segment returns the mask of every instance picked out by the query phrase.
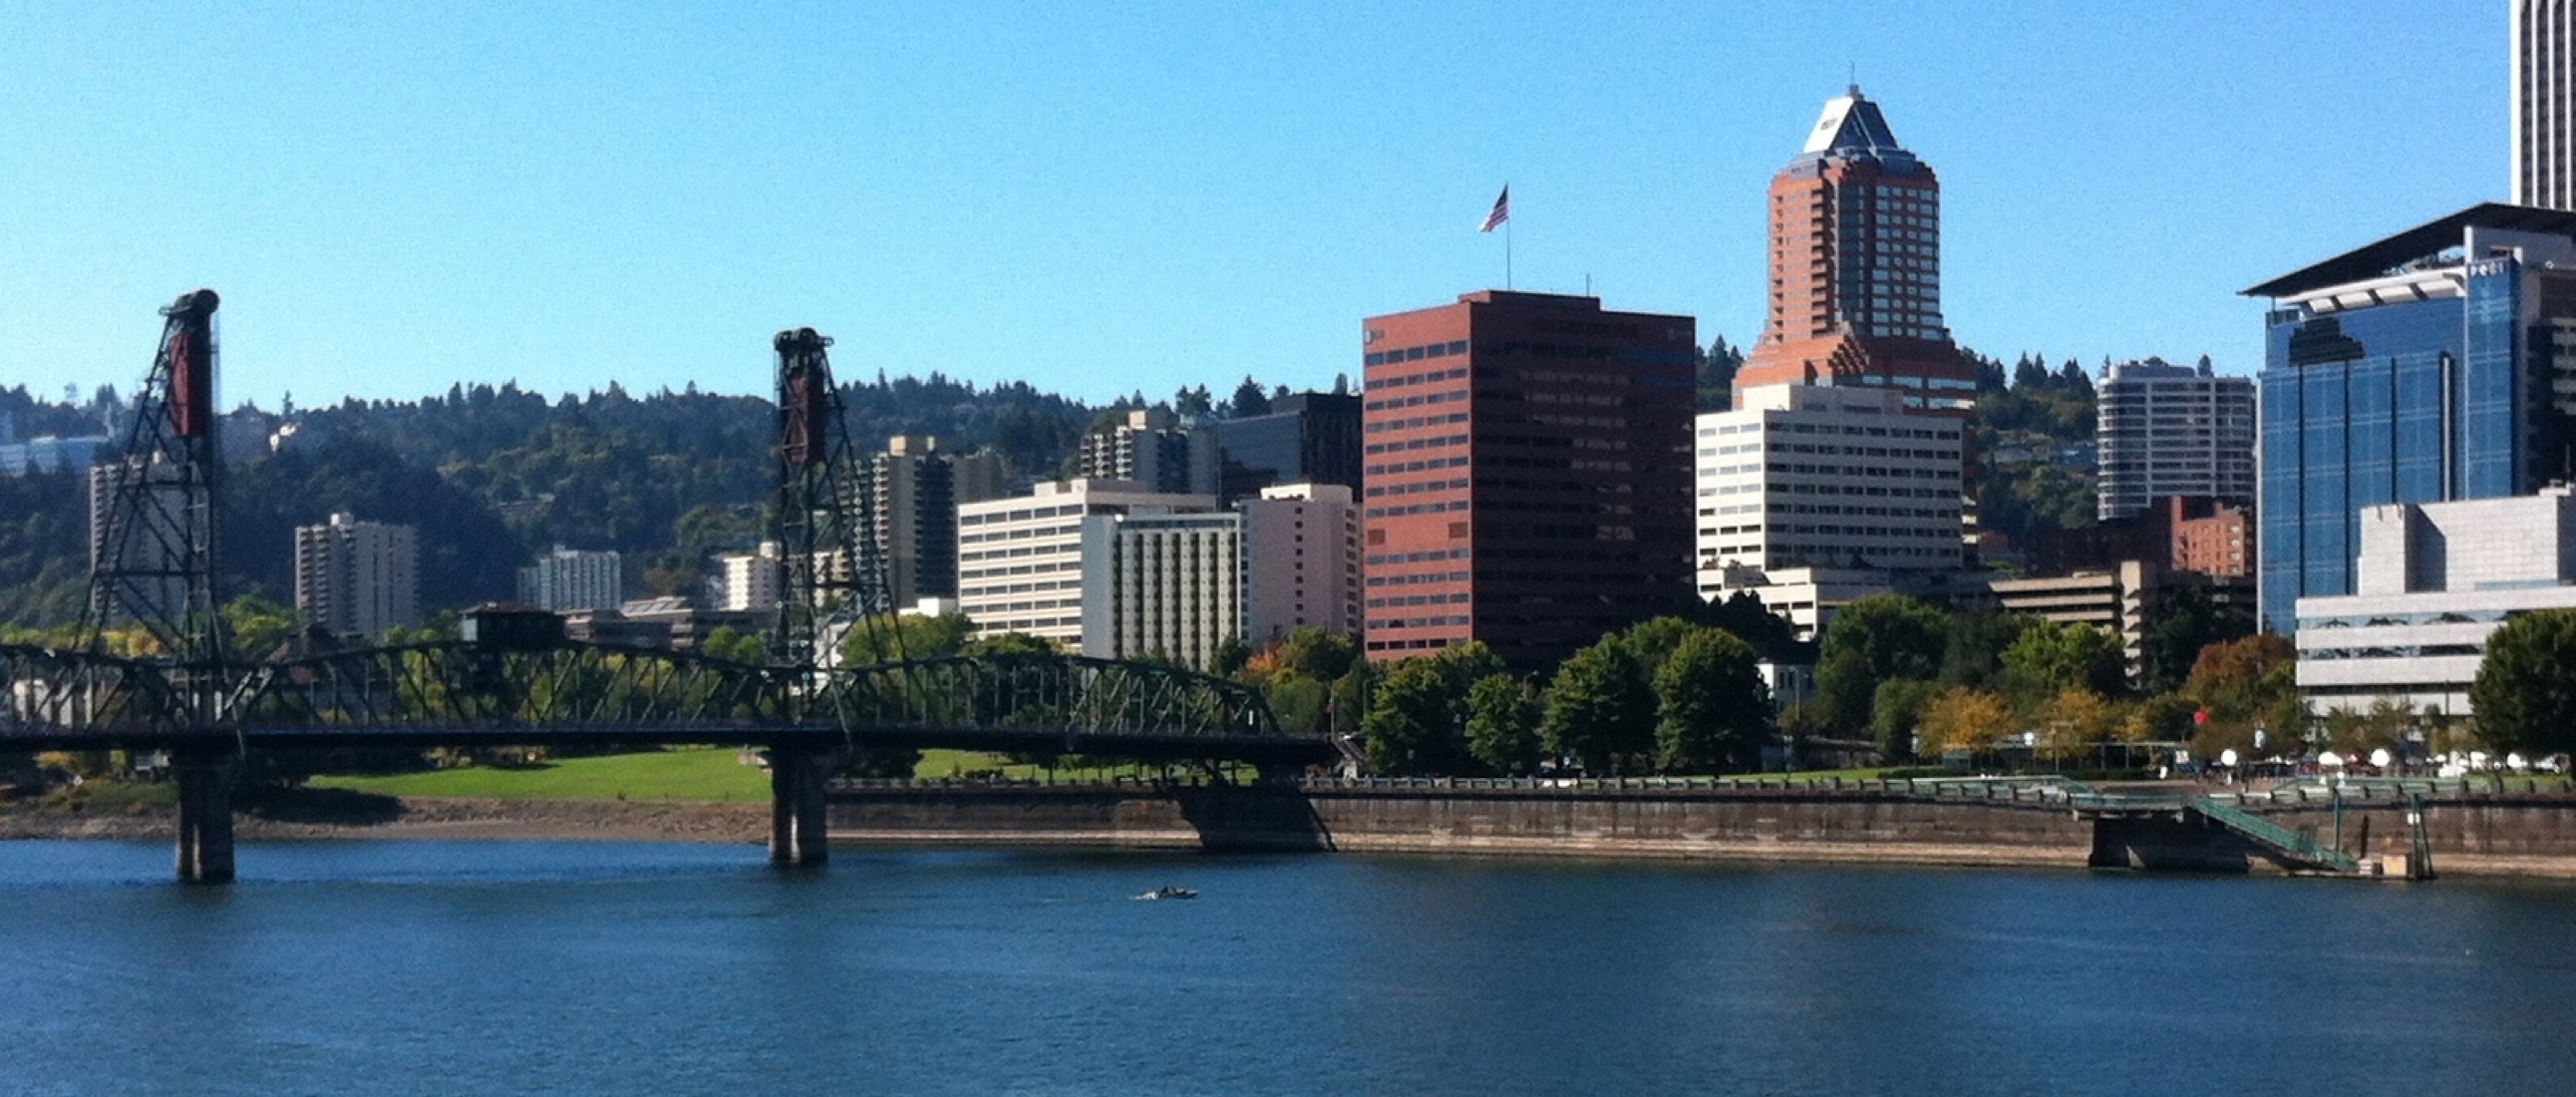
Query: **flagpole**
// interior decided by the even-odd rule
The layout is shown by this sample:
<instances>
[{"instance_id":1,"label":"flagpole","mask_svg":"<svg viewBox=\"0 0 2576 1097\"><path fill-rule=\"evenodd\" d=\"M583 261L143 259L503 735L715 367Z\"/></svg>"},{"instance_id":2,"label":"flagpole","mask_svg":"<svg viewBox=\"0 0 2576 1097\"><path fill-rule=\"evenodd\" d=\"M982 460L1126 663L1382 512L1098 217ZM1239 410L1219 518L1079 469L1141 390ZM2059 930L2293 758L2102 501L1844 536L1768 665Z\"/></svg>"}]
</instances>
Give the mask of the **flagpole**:
<instances>
[{"instance_id":1,"label":"flagpole","mask_svg":"<svg viewBox=\"0 0 2576 1097\"><path fill-rule=\"evenodd\" d=\"M1511 221L1507 219L1504 226L1506 231L1506 291L1513 289L1512 258L1513 232Z\"/></svg>"}]
</instances>

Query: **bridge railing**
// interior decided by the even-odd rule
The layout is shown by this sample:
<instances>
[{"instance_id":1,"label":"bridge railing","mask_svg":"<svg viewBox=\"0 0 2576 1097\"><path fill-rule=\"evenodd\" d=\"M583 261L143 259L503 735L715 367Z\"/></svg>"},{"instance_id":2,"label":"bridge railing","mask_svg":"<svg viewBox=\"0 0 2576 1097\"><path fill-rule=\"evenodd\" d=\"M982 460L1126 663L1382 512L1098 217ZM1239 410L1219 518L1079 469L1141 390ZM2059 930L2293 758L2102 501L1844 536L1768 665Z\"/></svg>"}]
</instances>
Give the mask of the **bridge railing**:
<instances>
[{"instance_id":1,"label":"bridge railing","mask_svg":"<svg viewBox=\"0 0 2576 1097\"><path fill-rule=\"evenodd\" d=\"M0 740L13 736L52 736L98 728L136 729L166 731L186 727L191 709L179 691L168 668L100 653L16 645L0 646Z\"/></svg>"},{"instance_id":2,"label":"bridge railing","mask_svg":"<svg viewBox=\"0 0 2576 1097\"><path fill-rule=\"evenodd\" d=\"M663 650L594 645L567 645L521 648L448 641L335 653L261 666L243 682L231 709L239 723L264 729L479 727L537 725L605 730L627 727L753 725L773 715L773 692L763 668Z\"/></svg>"},{"instance_id":3,"label":"bridge railing","mask_svg":"<svg viewBox=\"0 0 2576 1097\"><path fill-rule=\"evenodd\" d=\"M844 727L1027 729L1110 736L1287 739L1258 690L1242 684L1176 668L1070 656L993 655L948 657L835 669L824 674L800 706L803 722L830 721Z\"/></svg>"}]
</instances>

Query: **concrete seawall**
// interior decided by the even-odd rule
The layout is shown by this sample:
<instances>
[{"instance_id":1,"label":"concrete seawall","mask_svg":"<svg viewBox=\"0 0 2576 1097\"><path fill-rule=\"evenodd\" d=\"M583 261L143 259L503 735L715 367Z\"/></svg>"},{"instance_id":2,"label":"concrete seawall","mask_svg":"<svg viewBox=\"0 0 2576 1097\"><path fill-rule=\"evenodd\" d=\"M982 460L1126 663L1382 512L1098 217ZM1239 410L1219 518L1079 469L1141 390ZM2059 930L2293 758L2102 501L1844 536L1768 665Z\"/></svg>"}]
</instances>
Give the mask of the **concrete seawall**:
<instances>
[{"instance_id":1,"label":"concrete seawall","mask_svg":"<svg viewBox=\"0 0 2576 1097\"><path fill-rule=\"evenodd\" d=\"M829 827L835 841L896 844L1022 845L1662 858L1782 862L1907 864L1971 867L2125 867L2230 872L2285 871L2269 851L2205 820L2158 816L2098 820L2035 802L1969 801L1861 789L1779 788L1564 789L1322 786L1310 788L968 785L844 788L831 796ZM2443 874L2576 878L2576 795L2538 794L2441 800L2429 805L2435 868ZM2403 805L2382 801L2343 810L2344 849L2365 857L2406 852L2411 839ZM2332 806L2304 806L2264 813L2291 830L2314 825L2321 840L2332 837Z\"/></svg>"}]
</instances>

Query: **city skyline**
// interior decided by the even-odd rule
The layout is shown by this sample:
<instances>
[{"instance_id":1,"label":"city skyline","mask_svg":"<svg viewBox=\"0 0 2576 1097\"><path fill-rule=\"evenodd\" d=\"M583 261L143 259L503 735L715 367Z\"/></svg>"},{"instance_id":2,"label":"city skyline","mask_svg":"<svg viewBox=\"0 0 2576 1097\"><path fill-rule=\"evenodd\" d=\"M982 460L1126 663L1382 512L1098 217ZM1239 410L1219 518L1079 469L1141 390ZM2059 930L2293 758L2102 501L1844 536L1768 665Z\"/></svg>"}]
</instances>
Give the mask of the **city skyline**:
<instances>
[{"instance_id":1,"label":"city skyline","mask_svg":"<svg viewBox=\"0 0 2576 1097\"><path fill-rule=\"evenodd\" d=\"M793 9L602 19L581 12L471 13L426 24L316 23L291 9L251 9L214 24L73 11L0 15L0 69L20 77L0 106L0 141L36 167L0 182L0 223L16 243L0 267L0 380L49 396L138 377L152 308L200 284L226 293L227 403L424 397L460 380L554 391L764 388L768 332L807 323L842 337L853 375L941 372L980 383L1022 380L1090 400L1235 379L1320 389L1359 366L1350 320L1501 283L1502 243L1472 231L1499 184L1513 185L1517 287L1603 294L1631 308L1698 316L1701 337L1753 342L1764 310L1763 187L1823 101L1854 79L1899 116L1906 144L1943 168L1945 320L1960 344L1997 357L2216 359L2223 372L2250 373L2260 361L2260 310L2231 291L2337 245L2508 191L2507 28L2501 14L2447 21L2396 8L2315 19L2204 3L2138 13L2071 12L2032 2L1955 14L1851 3L1792 13L1506 10L1465 22L1436 7L1306 15L1152 5L1116 12L1037 12L1001 25L927 8L880 15ZM2403 43L2489 75L2380 95ZM2368 104L2348 111L2282 113L2298 101ZM1182 350L1164 330L1193 316L1194 346ZM778 41L815 43L780 61Z\"/></svg>"}]
</instances>

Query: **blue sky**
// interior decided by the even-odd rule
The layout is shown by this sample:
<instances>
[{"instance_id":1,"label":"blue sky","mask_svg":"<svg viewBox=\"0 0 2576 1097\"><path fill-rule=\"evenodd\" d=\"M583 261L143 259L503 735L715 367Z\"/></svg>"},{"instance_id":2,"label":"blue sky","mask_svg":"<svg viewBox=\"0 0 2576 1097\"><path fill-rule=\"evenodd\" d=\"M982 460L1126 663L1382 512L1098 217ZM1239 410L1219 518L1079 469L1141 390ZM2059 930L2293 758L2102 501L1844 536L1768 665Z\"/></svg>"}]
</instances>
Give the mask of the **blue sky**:
<instances>
[{"instance_id":1,"label":"blue sky","mask_svg":"<svg viewBox=\"0 0 2576 1097\"><path fill-rule=\"evenodd\" d=\"M606 386L763 391L773 331L808 324L834 336L843 376L939 372L984 383L1017 380L1091 399L1242 378L1309 388L1356 369L1363 316L1437 304L1503 280L1502 241L1472 231L1501 184L1514 188L1514 279L1523 290L1595 291L1613 308L1686 313L1740 345L1759 334L1764 187L1851 72L1944 183L1945 313L1960 342L1997 356L2214 358L2232 372L2260 365L2260 305L2234 295L2246 285L2507 190L2506 51L2502 3L2059 2L1734 4L1134 3L207 4L166 7L0 0L0 384L134 387L148 365L160 304L201 284L224 294L225 402L411 397L505 379L551 394Z\"/></svg>"}]
</instances>

